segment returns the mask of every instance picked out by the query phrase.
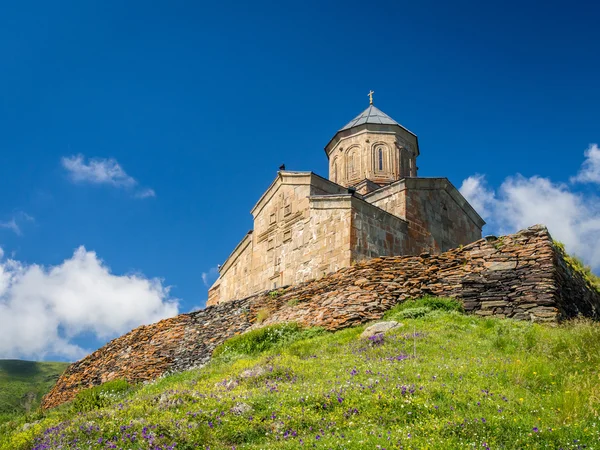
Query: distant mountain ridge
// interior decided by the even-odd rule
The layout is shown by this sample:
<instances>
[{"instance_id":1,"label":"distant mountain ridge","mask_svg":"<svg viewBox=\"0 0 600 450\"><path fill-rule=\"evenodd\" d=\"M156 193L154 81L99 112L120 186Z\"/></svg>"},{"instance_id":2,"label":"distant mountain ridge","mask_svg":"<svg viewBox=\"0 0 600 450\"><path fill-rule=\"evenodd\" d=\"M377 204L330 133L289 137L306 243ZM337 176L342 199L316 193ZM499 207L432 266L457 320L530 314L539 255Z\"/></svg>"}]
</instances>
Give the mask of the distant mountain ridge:
<instances>
[{"instance_id":1,"label":"distant mountain ridge","mask_svg":"<svg viewBox=\"0 0 600 450\"><path fill-rule=\"evenodd\" d=\"M0 422L4 417L16 414L20 414L32 411L39 407L42 398L51 388L55 384L59 377L70 364L65 362L39 362L9 359L0 360Z\"/></svg>"}]
</instances>

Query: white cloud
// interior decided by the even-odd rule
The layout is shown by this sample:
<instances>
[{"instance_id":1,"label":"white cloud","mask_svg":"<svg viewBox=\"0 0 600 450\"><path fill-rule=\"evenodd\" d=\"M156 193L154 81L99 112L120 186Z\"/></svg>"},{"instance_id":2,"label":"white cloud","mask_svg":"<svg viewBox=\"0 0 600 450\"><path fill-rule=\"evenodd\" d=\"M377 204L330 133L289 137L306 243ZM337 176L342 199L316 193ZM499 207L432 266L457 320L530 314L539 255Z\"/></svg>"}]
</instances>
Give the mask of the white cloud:
<instances>
[{"instance_id":1,"label":"white cloud","mask_svg":"<svg viewBox=\"0 0 600 450\"><path fill-rule=\"evenodd\" d=\"M71 340L83 332L91 333L100 339L106 339L120 335L139 325L151 323L178 314L177 301L169 297L169 288L164 286L160 279L149 279L139 275L115 275L93 252L81 247L74 252L73 256L57 266L45 267L34 264L30 265L10 259L4 260L0 251L0 358L30 358L41 359L48 354L75 359L83 357L88 351L74 344Z\"/></svg>"},{"instance_id":2,"label":"white cloud","mask_svg":"<svg viewBox=\"0 0 600 450\"><path fill-rule=\"evenodd\" d=\"M0 228L3 228L8 229L12 231L16 234L18 235L22 235L22 232L16 221L14 217L7 221L0 222Z\"/></svg>"},{"instance_id":3,"label":"white cloud","mask_svg":"<svg viewBox=\"0 0 600 450\"><path fill-rule=\"evenodd\" d=\"M572 185L554 182L547 178L536 176L528 178L519 175L507 177L496 191L488 187L483 176L475 175L463 181L460 191L479 212L488 223L488 227L493 233L502 234L511 233L535 224L545 224L555 240L564 242L568 251L580 257L596 271L600 269L600 200L597 196L574 191ZM589 152L585 152L589 160Z\"/></svg>"},{"instance_id":4,"label":"white cloud","mask_svg":"<svg viewBox=\"0 0 600 450\"><path fill-rule=\"evenodd\" d=\"M109 184L115 186L132 186L137 183L135 179L125 173L117 161L111 158L107 159L93 158L86 164L84 156L80 154L69 157L63 157L61 161L63 166L69 173L74 182L87 182L95 184Z\"/></svg>"},{"instance_id":5,"label":"white cloud","mask_svg":"<svg viewBox=\"0 0 600 450\"><path fill-rule=\"evenodd\" d=\"M201 275L202 280L206 287L210 287L214 281L218 278L219 274L218 267L213 267L208 270L208 272L203 272Z\"/></svg>"},{"instance_id":6,"label":"white cloud","mask_svg":"<svg viewBox=\"0 0 600 450\"><path fill-rule=\"evenodd\" d=\"M4 221L0 221L0 228L7 229L12 231L19 236L23 235L21 227L19 224L25 221L31 221L35 220L31 216L21 211L15 214L8 220Z\"/></svg>"},{"instance_id":7,"label":"white cloud","mask_svg":"<svg viewBox=\"0 0 600 450\"><path fill-rule=\"evenodd\" d=\"M80 154L67 157L63 157L61 160L62 167L66 169L70 177L73 182L94 184L101 185L103 184L132 191L135 198L146 198L155 196L154 190L147 188L141 188L137 189L138 181L126 173L117 161L112 158L92 158L86 163L84 156Z\"/></svg>"},{"instance_id":8,"label":"white cloud","mask_svg":"<svg viewBox=\"0 0 600 450\"><path fill-rule=\"evenodd\" d=\"M476 174L464 180L459 190L470 203L473 208L484 218L490 216L491 212L490 207L493 206L495 199L495 193L492 191L485 188L485 176L480 174Z\"/></svg>"},{"instance_id":9,"label":"white cloud","mask_svg":"<svg viewBox=\"0 0 600 450\"><path fill-rule=\"evenodd\" d=\"M149 188L145 188L137 192L136 193L134 196L141 199L151 197L155 197L156 195L154 190Z\"/></svg>"},{"instance_id":10,"label":"white cloud","mask_svg":"<svg viewBox=\"0 0 600 450\"><path fill-rule=\"evenodd\" d=\"M597 144L591 144L585 152L586 159L577 175L571 178L571 182L592 183L596 183L600 184L600 149Z\"/></svg>"}]
</instances>

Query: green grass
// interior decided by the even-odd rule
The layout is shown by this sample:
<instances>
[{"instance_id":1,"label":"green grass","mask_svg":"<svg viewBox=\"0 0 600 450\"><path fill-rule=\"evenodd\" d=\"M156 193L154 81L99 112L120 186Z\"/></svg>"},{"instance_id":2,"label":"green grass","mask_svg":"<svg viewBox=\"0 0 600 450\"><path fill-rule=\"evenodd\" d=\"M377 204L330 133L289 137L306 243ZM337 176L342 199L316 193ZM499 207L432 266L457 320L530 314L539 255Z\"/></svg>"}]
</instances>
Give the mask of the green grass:
<instances>
[{"instance_id":1,"label":"green grass","mask_svg":"<svg viewBox=\"0 0 600 450\"><path fill-rule=\"evenodd\" d=\"M563 257L572 270L578 273L587 281L593 286L598 293L600 293L600 276L593 273L590 266L584 264L582 260L578 257L574 255L570 255L566 252L564 244L555 240L554 242L556 246L562 254Z\"/></svg>"},{"instance_id":2,"label":"green grass","mask_svg":"<svg viewBox=\"0 0 600 450\"><path fill-rule=\"evenodd\" d=\"M0 422L8 420L13 416L33 411L39 407L42 396L48 392L61 374L69 364L58 362L37 362L17 360L0 360Z\"/></svg>"},{"instance_id":3,"label":"green grass","mask_svg":"<svg viewBox=\"0 0 600 450\"><path fill-rule=\"evenodd\" d=\"M228 360L238 358L244 356L253 356L275 348L282 348L295 341L311 338L326 333L323 329L317 327L304 330L298 325L294 323L285 323L256 329L230 339L216 348L213 353L213 357L218 357L222 360Z\"/></svg>"},{"instance_id":4,"label":"green grass","mask_svg":"<svg viewBox=\"0 0 600 450\"><path fill-rule=\"evenodd\" d=\"M218 350L219 355L206 367L169 376L152 383L110 392L110 405L79 409L69 403L34 419L41 420L23 429L24 424L34 418L25 416L0 426L0 449L29 449L45 443L50 448L119 448L134 449L169 448L252 449L333 448L372 449L447 449L600 448L600 324L580 320L554 327L502 319L482 318L460 314L451 300L425 299L399 306L386 315L390 318L402 317L403 326L381 339L366 342L359 339L363 326L332 333L302 329L294 325L271 327L232 339ZM418 307L428 311L413 318L405 312Z\"/></svg>"}]
</instances>

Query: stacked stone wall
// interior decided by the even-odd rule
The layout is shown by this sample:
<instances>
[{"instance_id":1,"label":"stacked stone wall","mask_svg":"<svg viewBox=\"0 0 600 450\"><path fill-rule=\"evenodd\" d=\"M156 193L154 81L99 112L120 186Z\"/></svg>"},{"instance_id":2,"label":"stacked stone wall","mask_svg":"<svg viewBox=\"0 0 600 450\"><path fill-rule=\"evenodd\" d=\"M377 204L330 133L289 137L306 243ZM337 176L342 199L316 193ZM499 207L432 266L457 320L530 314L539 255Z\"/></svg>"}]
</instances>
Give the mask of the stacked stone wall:
<instances>
[{"instance_id":1,"label":"stacked stone wall","mask_svg":"<svg viewBox=\"0 0 600 450\"><path fill-rule=\"evenodd\" d=\"M562 250L557 249L554 258L554 262L558 287L558 305L560 312L560 316L565 318L580 316L600 319L600 305L598 302L599 291L596 289L589 289L589 283L585 279L581 272L574 269L563 256Z\"/></svg>"},{"instance_id":2,"label":"stacked stone wall","mask_svg":"<svg viewBox=\"0 0 600 450\"><path fill-rule=\"evenodd\" d=\"M42 408L50 408L71 400L78 391L119 377L135 382L154 379L167 372L183 370L206 363L215 347L230 337L257 326L289 321L335 330L381 318L388 309L402 301L427 295L448 296L460 299L468 312L482 316L495 316L542 322L555 322L579 315L600 319L600 294L580 275L567 264L544 227L535 226L510 236L482 239L472 244L437 255L404 256L377 258L342 269L331 275L282 290L277 294L266 292L248 298L226 302L139 328L113 341L69 367L43 401ZM269 315L265 322L256 325L256 318L260 310L267 310Z\"/></svg>"}]
</instances>

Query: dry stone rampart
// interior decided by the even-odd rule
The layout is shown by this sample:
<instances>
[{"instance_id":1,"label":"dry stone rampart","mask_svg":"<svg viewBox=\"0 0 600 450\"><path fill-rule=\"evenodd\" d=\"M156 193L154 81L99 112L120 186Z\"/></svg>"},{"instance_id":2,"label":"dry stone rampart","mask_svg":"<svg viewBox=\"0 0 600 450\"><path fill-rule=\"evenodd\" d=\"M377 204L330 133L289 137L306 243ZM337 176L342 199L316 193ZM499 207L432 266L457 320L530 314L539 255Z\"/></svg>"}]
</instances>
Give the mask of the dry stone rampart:
<instances>
[{"instance_id":1,"label":"dry stone rampart","mask_svg":"<svg viewBox=\"0 0 600 450\"><path fill-rule=\"evenodd\" d=\"M508 317L539 322L554 322L580 315L600 320L600 295L583 276L570 267L544 227L534 226L513 235L482 239L472 244L437 255L404 256L377 258L342 269L323 278L270 293L266 292L243 299L223 303L140 327L110 342L103 347L69 367L43 401L43 408L51 408L73 399L77 391L120 377L133 382L152 380L167 372L183 370L207 363L215 347L230 337L254 327L280 322L293 321L309 326L319 326L335 330L381 318L386 310L407 299L426 295L449 296L461 299L467 312L482 316ZM268 318L260 324L255 323L258 312L268 310Z\"/></svg>"}]
</instances>

